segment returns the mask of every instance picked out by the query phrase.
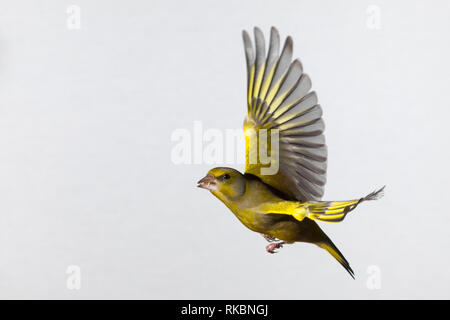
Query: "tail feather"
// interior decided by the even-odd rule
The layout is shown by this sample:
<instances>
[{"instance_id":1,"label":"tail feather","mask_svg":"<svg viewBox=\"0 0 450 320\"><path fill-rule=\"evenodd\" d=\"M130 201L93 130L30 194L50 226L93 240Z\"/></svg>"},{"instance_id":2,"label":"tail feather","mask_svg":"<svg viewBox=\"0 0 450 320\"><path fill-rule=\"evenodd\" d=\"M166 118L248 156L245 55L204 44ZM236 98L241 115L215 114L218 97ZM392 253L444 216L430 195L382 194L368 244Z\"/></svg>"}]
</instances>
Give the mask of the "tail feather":
<instances>
[{"instance_id":1,"label":"tail feather","mask_svg":"<svg viewBox=\"0 0 450 320\"><path fill-rule=\"evenodd\" d=\"M339 263L343 266L353 279L355 279L355 277L354 272L350 266L349 262L347 261L343 255L339 250L332 242L332 241L328 239L330 241L318 243L317 245L322 248L329 252Z\"/></svg>"}]
</instances>

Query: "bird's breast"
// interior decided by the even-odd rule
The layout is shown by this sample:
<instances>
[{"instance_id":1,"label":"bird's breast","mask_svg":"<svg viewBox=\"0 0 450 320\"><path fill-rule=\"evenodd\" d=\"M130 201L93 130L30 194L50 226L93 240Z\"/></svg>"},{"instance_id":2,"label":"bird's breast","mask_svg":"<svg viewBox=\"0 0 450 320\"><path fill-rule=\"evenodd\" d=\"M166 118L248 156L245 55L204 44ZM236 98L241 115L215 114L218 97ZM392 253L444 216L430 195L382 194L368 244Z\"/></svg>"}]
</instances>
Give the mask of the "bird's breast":
<instances>
[{"instance_id":1,"label":"bird's breast","mask_svg":"<svg viewBox=\"0 0 450 320\"><path fill-rule=\"evenodd\" d=\"M250 210L240 210L232 211L238 219L248 228L253 231L257 232L262 233L266 232L270 227L272 225L270 217L267 215Z\"/></svg>"}]
</instances>

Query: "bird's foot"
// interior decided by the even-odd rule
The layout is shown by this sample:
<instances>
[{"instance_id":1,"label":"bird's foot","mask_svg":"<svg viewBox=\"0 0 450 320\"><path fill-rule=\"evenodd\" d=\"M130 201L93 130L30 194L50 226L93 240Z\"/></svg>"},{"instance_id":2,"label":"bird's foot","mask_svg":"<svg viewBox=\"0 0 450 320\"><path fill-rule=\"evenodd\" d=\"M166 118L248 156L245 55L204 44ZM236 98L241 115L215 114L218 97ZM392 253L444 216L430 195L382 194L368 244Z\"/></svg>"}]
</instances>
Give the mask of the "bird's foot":
<instances>
[{"instance_id":1,"label":"bird's foot","mask_svg":"<svg viewBox=\"0 0 450 320\"><path fill-rule=\"evenodd\" d=\"M266 246L266 250L267 252L273 254L278 252L274 250L277 249L282 248L285 243L283 240L282 242L274 243L272 243Z\"/></svg>"},{"instance_id":2,"label":"bird's foot","mask_svg":"<svg viewBox=\"0 0 450 320\"><path fill-rule=\"evenodd\" d=\"M277 238L264 234L262 234L262 235L266 241L271 242L277 241Z\"/></svg>"}]
</instances>

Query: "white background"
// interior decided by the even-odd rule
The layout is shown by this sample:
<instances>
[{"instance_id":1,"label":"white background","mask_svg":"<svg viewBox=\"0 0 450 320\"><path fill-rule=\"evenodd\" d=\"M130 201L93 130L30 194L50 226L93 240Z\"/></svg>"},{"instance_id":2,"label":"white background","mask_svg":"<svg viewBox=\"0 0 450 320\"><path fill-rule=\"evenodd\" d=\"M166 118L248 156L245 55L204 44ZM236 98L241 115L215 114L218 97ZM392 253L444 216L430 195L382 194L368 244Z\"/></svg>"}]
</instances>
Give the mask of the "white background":
<instances>
[{"instance_id":1,"label":"white background","mask_svg":"<svg viewBox=\"0 0 450 320\"><path fill-rule=\"evenodd\" d=\"M0 298L233 298L307 299L312 298L449 298L450 269L448 225L449 155L450 3L446 1L134 1L29 1L2 2L0 9ZM240 128L245 114L246 73L240 30L260 26L267 36L271 25L277 26L283 38L289 34L294 39L294 56L300 58L324 109L329 157L328 181L324 200L355 199L386 183L386 195L382 200L363 204L339 224L320 224L351 263L357 277L354 282L340 265L324 251L310 244L289 245L273 256L265 253L265 239L243 227L226 207L206 191L194 187L212 165L175 165L171 160L171 133L178 128L192 129L194 120L202 121L204 128ZM81 8L81 30L68 30L66 8L73 3ZM67 266L76 265L81 268L81 290L67 289ZM371 4L380 7L380 29L369 29L367 9ZM369 289L367 268L372 265L380 267L380 290Z\"/></svg>"}]
</instances>

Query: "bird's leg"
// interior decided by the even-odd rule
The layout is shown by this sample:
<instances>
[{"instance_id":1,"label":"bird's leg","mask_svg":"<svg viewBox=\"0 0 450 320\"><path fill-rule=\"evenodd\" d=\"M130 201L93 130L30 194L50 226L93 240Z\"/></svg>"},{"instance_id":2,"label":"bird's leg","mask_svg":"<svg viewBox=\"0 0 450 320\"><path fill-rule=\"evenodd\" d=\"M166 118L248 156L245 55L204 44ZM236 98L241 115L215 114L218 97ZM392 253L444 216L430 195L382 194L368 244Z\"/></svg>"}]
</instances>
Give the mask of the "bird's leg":
<instances>
[{"instance_id":1,"label":"bird's leg","mask_svg":"<svg viewBox=\"0 0 450 320\"><path fill-rule=\"evenodd\" d=\"M267 252L272 254L278 252L274 250L279 248L283 247L283 245L287 242L282 241L280 242L272 243L266 246L266 250Z\"/></svg>"},{"instance_id":2,"label":"bird's leg","mask_svg":"<svg viewBox=\"0 0 450 320\"><path fill-rule=\"evenodd\" d=\"M270 236L266 234L262 234L262 235L266 241L271 242L277 241L277 238Z\"/></svg>"}]
</instances>

